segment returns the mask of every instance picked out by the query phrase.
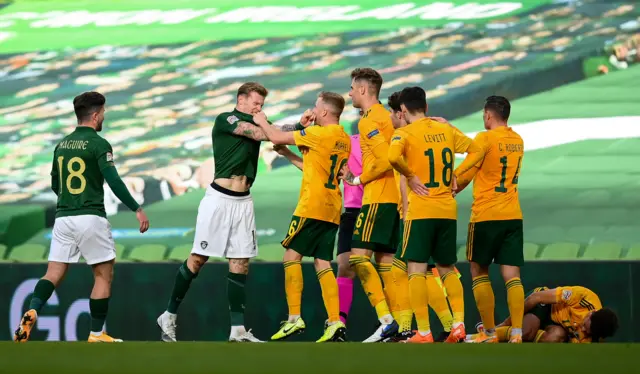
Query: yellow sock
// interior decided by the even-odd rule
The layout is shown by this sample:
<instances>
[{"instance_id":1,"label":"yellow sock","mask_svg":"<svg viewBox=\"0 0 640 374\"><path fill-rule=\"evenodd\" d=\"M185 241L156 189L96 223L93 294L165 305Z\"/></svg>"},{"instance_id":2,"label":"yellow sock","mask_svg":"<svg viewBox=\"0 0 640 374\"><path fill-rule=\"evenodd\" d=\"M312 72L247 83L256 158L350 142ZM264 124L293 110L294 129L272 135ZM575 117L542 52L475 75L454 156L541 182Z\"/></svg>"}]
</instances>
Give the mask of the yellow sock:
<instances>
[{"instance_id":1,"label":"yellow sock","mask_svg":"<svg viewBox=\"0 0 640 374\"><path fill-rule=\"evenodd\" d=\"M500 326L502 327L497 327L495 330L496 335L498 338L499 342L508 342L510 339L511 330L511 326Z\"/></svg>"},{"instance_id":2,"label":"yellow sock","mask_svg":"<svg viewBox=\"0 0 640 374\"><path fill-rule=\"evenodd\" d=\"M427 287L426 278L425 274L419 273L414 273L409 275L410 297L412 309L413 309L416 319L418 330L423 333L430 331L430 326L428 305L429 301L429 293Z\"/></svg>"},{"instance_id":3,"label":"yellow sock","mask_svg":"<svg viewBox=\"0 0 640 374\"><path fill-rule=\"evenodd\" d=\"M392 267L392 263L382 263L378 265L377 270L382 280L383 284L383 291L389 308L394 318L394 319L398 320L398 314L399 310L397 306L396 291L396 286L394 282L393 275L391 271Z\"/></svg>"},{"instance_id":4,"label":"yellow sock","mask_svg":"<svg viewBox=\"0 0 640 374\"><path fill-rule=\"evenodd\" d=\"M433 271L428 271L426 278L427 287L429 295L429 305L435 312L440 320L445 332L450 332L453 322L453 318L442 287L438 281L439 279L434 277Z\"/></svg>"},{"instance_id":5,"label":"yellow sock","mask_svg":"<svg viewBox=\"0 0 640 374\"><path fill-rule=\"evenodd\" d=\"M534 343L539 343L541 338L542 338L545 333L545 331L543 330L538 330L538 331L534 340Z\"/></svg>"},{"instance_id":6,"label":"yellow sock","mask_svg":"<svg viewBox=\"0 0 640 374\"><path fill-rule=\"evenodd\" d=\"M303 276L300 261L284 261L285 279L285 289L288 307L289 309L289 315L301 315L301 302L303 286Z\"/></svg>"},{"instance_id":7,"label":"yellow sock","mask_svg":"<svg viewBox=\"0 0 640 374\"><path fill-rule=\"evenodd\" d=\"M322 295L327 313L329 322L336 322L341 320L339 314L340 310L338 288L337 282L334 274L332 268L328 268L317 272L317 276L322 290Z\"/></svg>"},{"instance_id":8,"label":"yellow sock","mask_svg":"<svg viewBox=\"0 0 640 374\"><path fill-rule=\"evenodd\" d=\"M400 332L410 331L413 318L413 312L411 305L409 294L409 283L407 271L407 265L402 261L398 259L394 259L391 271L396 288L395 290L396 294L396 305L398 317L397 321L400 327Z\"/></svg>"},{"instance_id":9,"label":"yellow sock","mask_svg":"<svg viewBox=\"0 0 640 374\"><path fill-rule=\"evenodd\" d=\"M494 314L495 308L495 298L491 283L488 275L482 275L477 277L473 278L472 285L473 293L480 316L486 332L492 334L495 328L495 318Z\"/></svg>"},{"instance_id":10,"label":"yellow sock","mask_svg":"<svg viewBox=\"0 0 640 374\"><path fill-rule=\"evenodd\" d=\"M525 298L524 291L520 278L513 278L506 282L507 298L508 307L511 319L511 326L515 329L521 330L523 325L524 309L524 302Z\"/></svg>"},{"instance_id":11,"label":"yellow sock","mask_svg":"<svg viewBox=\"0 0 640 374\"><path fill-rule=\"evenodd\" d=\"M450 271L445 274L442 277L443 284L447 291L448 297L452 312L454 324L459 323L464 323L464 299L463 288L460 280L455 271Z\"/></svg>"},{"instance_id":12,"label":"yellow sock","mask_svg":"<svg viewBox=\"0 0 640 374\"><path fill-rule=\"evenodd\" d=\"M378 318L380 319L390 314L390 311L386 302L380 278L376 272L373 265L370 261L370 257L366 256L352 255L349 260L351 266L355 268L355 271L361 282L363 288L369 299L372 306L375 307Z\"/></svg>"}]
</instances>

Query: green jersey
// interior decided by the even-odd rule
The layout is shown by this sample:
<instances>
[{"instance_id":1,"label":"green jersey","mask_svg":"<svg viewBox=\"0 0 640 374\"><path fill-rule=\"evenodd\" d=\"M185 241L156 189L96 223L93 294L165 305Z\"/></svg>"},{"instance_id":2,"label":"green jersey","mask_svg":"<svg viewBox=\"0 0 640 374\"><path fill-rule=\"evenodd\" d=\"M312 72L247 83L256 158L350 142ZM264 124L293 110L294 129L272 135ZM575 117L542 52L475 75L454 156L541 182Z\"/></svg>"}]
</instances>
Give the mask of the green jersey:
<instances>
[{"instance_id":1,"label":"green jersey","mask_svg":"<svg viewBox=\"0 0 640 374\"><path fill-rule=\"evenodd\" d=\"M56 217L83 215L95 215L106 217L104 202L104 177L102 171L108 167L113 167L113 157L111 145L92 128L81 126L64 138L55 148L52 172L52 187L58 196L57 204Z\"/></svg>"},{"instance_id":2,"label":"green jersey","mask_svg":"<svg viewBox=\"0 0 640 374\"><path fill-rule=\"evenodd\" d=\"M230 178L233 176L246 176L250 185L252 185L256 177L260 147L260 142L246 137L234 134L233 132L236 128L239 121L249 122L255 125L252 115L244 113L234 110L234 111L220 114L216 119L212 132L213 153L215 169L215 174L214 178Z\"/></svg>"}]
</instances>

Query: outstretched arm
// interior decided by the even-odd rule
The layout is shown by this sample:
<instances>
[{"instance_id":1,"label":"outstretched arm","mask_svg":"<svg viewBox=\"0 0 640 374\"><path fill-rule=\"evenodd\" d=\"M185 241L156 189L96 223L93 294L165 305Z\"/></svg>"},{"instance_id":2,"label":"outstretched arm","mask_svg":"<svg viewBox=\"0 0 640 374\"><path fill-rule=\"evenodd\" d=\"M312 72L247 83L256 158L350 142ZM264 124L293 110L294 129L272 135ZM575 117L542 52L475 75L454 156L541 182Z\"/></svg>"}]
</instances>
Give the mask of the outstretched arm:
<instances>
[{"instance_id":1,"label":"outstretched arm","mask_svg":"<svg viewBox=\"0 0 640 374\"><path fill-rule=\"evenodd\" d=\"M290 150L287 146L283 145L275 145L274 150L279 154L288 159L292 164L298 168L298 169L303 170L303 159L299 156Z\"/></svg>"},{"instance_id":2,"label":"outstretched arm","mask_svg":"<svg viewBox=\"0 0 640 374\"><path fill-rule=\"evenodd\" d=\"M259 112L258 114L254 115L254 121L260 128L264 133L269 141L277 145L295 145L295 141L294 137L293 132L284 132L280 130L274 126L270 125L266 117L263 112Z\"/></svg>"}]
</instances>

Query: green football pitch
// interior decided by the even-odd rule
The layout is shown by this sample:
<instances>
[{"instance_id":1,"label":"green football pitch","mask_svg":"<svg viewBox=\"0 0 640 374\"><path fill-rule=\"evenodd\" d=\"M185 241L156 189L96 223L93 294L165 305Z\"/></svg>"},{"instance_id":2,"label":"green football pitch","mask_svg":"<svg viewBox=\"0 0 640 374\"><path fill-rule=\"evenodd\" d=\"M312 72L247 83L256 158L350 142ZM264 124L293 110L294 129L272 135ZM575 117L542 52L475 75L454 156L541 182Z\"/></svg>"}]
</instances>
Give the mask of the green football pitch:
<instances>
[{"instance_id":1,"label":"green football pitch","mask_svg":"<svg viewBox=\"0 0 640 374\"><path fill-rule=\"evenodd\" d=\"M4 359L0 368L0 373L125 373L148 374L229 373L333 373L385 373L390 374L430 372L435 373L489 373L494 374L533 373L537 374L568 373L629 372L635 365L635 358L640 352L640 345L607 344L577 345L564 344L554 345L533 344L513 345L443 345L367 344L352 343L330 344L296 343L244 344L216 343L157 343L127 342L115 345L78 343L39 343L31 342L26 344L0 343L0 351Z\"/></svg>"}]
</instances>

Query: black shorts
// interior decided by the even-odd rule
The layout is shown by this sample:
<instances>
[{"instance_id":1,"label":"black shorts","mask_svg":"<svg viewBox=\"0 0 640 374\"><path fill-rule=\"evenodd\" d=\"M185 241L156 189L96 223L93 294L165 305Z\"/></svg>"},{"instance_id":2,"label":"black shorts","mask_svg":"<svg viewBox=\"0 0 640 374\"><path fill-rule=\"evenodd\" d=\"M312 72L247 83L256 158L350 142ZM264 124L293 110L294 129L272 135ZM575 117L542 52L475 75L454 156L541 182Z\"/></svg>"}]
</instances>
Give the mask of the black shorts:
<instances>
[{"instance_id":1,"label":"black shorts","mask_svg":"<svg viewBox=\"0 0 640 374\"><path fill-rule=\"evenodd\" d=\"M337 255L350 252L354 228L359 214L361 210L358 208L345 208L344 212L341 216L338 235L338 246Z\"/></svg>"}]
</instances>

